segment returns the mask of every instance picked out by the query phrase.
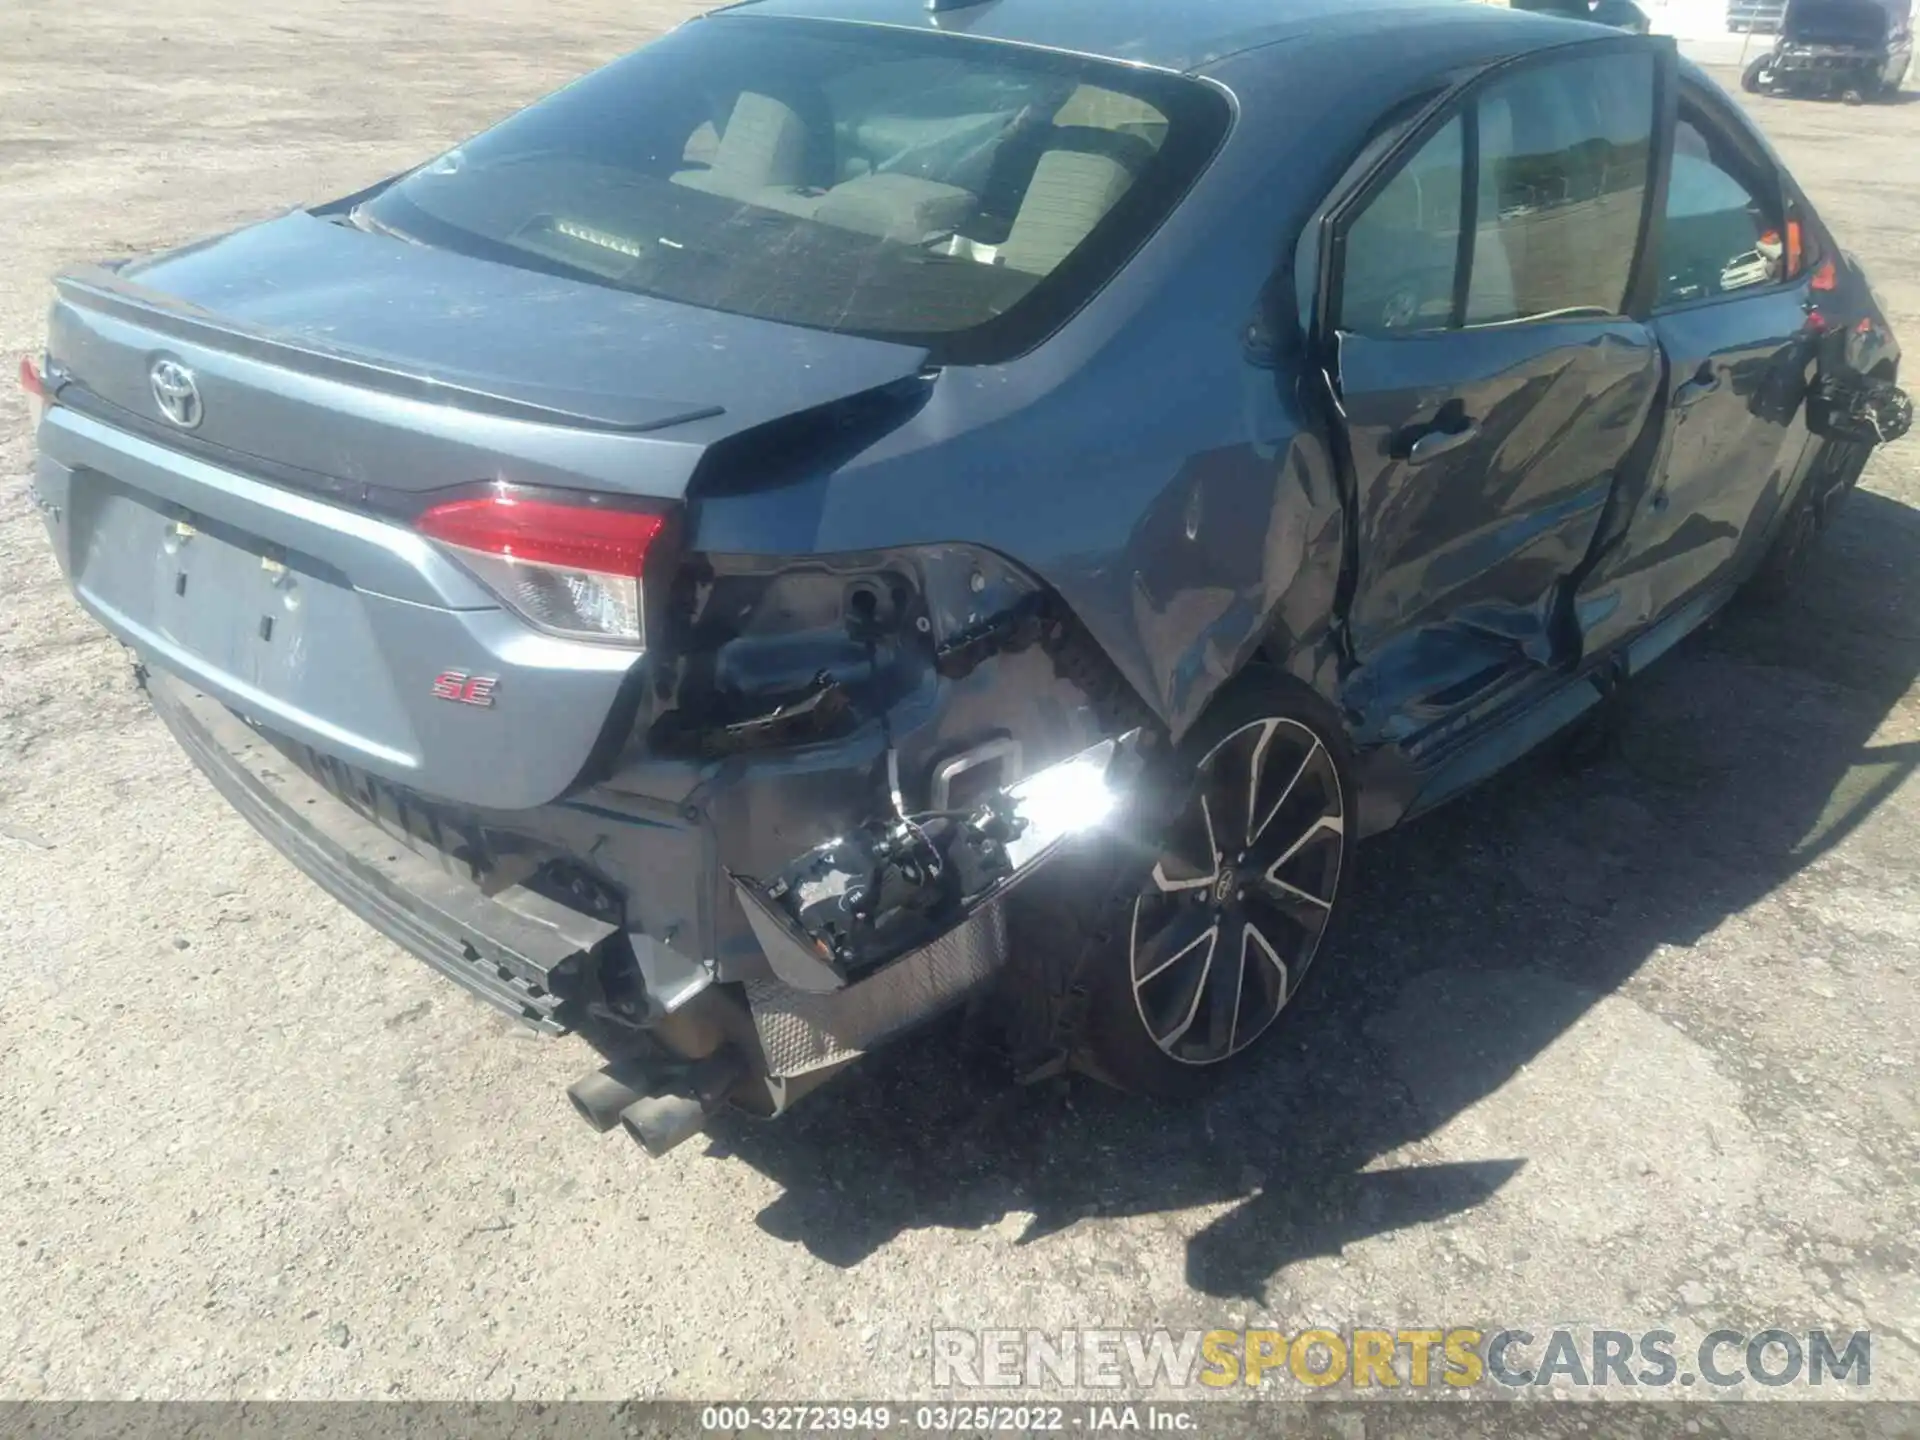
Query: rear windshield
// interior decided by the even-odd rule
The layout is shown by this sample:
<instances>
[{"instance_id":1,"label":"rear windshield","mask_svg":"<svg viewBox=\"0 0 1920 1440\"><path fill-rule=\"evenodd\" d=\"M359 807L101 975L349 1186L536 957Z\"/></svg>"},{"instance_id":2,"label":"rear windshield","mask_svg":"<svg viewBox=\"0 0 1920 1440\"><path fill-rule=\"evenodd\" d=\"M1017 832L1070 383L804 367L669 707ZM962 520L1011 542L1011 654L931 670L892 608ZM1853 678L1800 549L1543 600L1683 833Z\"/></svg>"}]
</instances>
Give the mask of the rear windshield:
<instances>
[{"instance_id":1,"label":"rear windshield","mask_svg":"<svg viewBox=\"0 0 1920 1440\"><path fill-rule=\"evenodd\" d=\"M1181 77L965 37L819 22L720 15L695 22L592 74L406 177L354 210L355 223L430 245L681 302L817 328L929 346L942 364L1003 360L1037 342L1111 276L1172 207L1216 148L1229 119L1225 101L1205 85Z\"/></svg>"}]
</instances>

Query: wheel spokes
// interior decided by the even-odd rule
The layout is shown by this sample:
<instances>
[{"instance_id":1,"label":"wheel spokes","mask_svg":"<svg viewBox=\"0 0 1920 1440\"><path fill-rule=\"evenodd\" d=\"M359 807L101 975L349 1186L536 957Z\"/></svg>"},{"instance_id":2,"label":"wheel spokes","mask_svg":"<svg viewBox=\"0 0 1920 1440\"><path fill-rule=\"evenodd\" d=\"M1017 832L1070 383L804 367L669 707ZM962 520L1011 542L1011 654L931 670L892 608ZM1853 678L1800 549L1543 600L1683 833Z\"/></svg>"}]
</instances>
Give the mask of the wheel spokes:
<instances>
[{"instance_id":1,"label":"wheel spokes","mask_svg":"<svg viewBox=\"0 0 1920 1440\"><path fill-rule=\"evenodd\" d=\"M1134 984L1140 988L1183 960L1188 959L1203 942L1210 945L1218 929L1217 917L1207 908L1195 905L1164 902L1171 913L1159 914L1148 912L1144 903L1136 905L1133 944Z\"/></svg>"},{"instance_id":2,"label":"wheel spokes","mask_svg":"<svg viewBox=\"0 0 1920 1440\"><path fill-rule=\"evenodd\" d=\"M1219 949L1219 928L1211 914L1197 909L1190 912L1205 921L1204 927L1189 938L1178 919L1164 929L1159 945L1143 951L1137 943L1135 951L1136 977L1134 983L1136 1002L1153 1039L1169 1051L1183 1038L1198 1016ZM1140 963L1143 953L1151 957L1144 969Z\"/></svg>"},{"instance_id":3,"label":"wheel spokes","mask_svg":"<svg viewBox=\"0 0 1920 1440\"><path fill-rule=\"evenodd\" d=\"M1239 928L1240 933L1218 947L1220 952L1209 974L1205 997L1207 1020L1205 1058L1222 1058L1232 1053L1245 982L1247 938L1251 928L1243 924Z\"/></svg>"},{"instance_id":4,"label":"wheel spokes","mask_svg":"<svg viewBox=\"0 0 1920 1440\"><path fill-rule=\"evenodd\" d=\"M1196 813L1189 813L1176 823L1167 849L1156 863L1152 875L1153 883L1162 892L1173 893L1213 886L1218 878L1220 850L1207 797L1201 794Z\"/></svg>"},{"instance_id":5,"label":"wheel spokes","mask_svg":"<svg viewBox=\"0 0 1920 1440\"><path fill-rule=\"evenodd\" d=\"M1259 843L1274 820L1292 797L1316 760L1324 754L1324 750L1316 736L1278 796L1254 824L1250 833L1251 843ZM1258 777L1256 777L1254 796L1258 795Z\"/></svg>"},{"instance_id":6,"label":"wheel spokes","mask_svg":"<svg viewBox=\"0 0 1920 1440\"><path fill-rule=\"evenodd\" d=\"M1236 1051L1254 1042L1277 1017L1290 997L1290 969L1261 927L1249 921L1243 932L1243 989L1252 991L1259 1004L1245 1007L1236 1021Z\"/></svg>"},{"instance_id":7,"label":"wheel spokes","mask_svg":"<svg viewBox=\"0 0 1920 1440\"><path fill-rule=\"evenodd\" d=\"M1249 944L1263 962L1271 966L1276 973L1281 992L1284 996L1288 987L1289 975L1288 966L1264 932L1256 925L1249 923L1246 927L1246 936Z\"/></svg>"},{"instance_id":8,"label":"wheel spokes","mask_svg":"<svg viewBox=\"0 0 1920 1440\"><path fill-rule=\"evenodd\" d=\"M1259 925L1242 920L1231 925L1211 927L1147 975L1136 987L1151 1036L1166 1052L1188 1063L1211 1063L1230 1057L1259 1037L1286 1004L1290 971L1286 961Z\"/></svg>"},{"instance_id":9,"label":"wheel spokes","mask_svg":"<svg viewBox=\"0 0 1920 1440\"><path fill-rule=\"evenodd\" d=\"M1207 997L1209 976L1213 973L1217 939L1217 931L1214 936L1216 943L1209 946L1205 962L1192 989L1192 997L1180 1019L1165 1033L1157 1037L1161 1044L1169 1049L1178 1046L1192 1026L1199 1012L1201 1003Z\"/></svg>"},{"instance_id":10,"label":"wheel spokes","mask_svg":"<svg viewBox=\"0 0 1920 1440\"><path fill-rule=\"evenodd\" d=\"M1231 737L1207 757L1200 777L1201 791L1216 822L1215 840L1220 851L1229 857L1243 852L1251 836L1253 796L1257 788L1257 776L1264 759L1265 749L1275 722L1267 722L1262 726L1250 727Z\"/></svg>"},{"instance_id":11,"label":"wheel spokes","mask_svg":"<svg viewBox=\"0 0 1920 1440\"><path fill-rule=\"evenodd\" d=\"M1251 844L1257 841L1262 825L1260 806L1262 784L1273 739L1280 727L1278 720L1268 720L1261 725L1259 735L1252 751L1246 789L1246 843Z\"/></svg>"},{"instance_id":12,"label":"wheel spokes","mask_svg":"<svg viewBox=\"0 0 1920 1440\"><path fill-rule=\"evenodd\" d=\"M1339 864L1344 848L1344 817L1337 815L1322 815L1315 818L1300 835L1260 872L1259 890L1278 905L1304 904L1330 911L1337 888Z\"/></svg>"},{"instance_id":13,"label":"wheel spokes","mask_svg":"<svg viewBox=\"0 0 1920 1440\"><path fill-rule=\"evenodd\" d=\"M1252 1044L1278 1016L1321 941L1338 892L1346 836L1344 798L1334 755L1309 727L1292 719L1272 718L1246 724L1215 746L1198 765L1188 806L1170 828L1162 853L1134 905L1131 957L1134 1001L1149 1035L1168 1057L1190 1065L1216 1064Z\"/></svg>"},{"instance_id":14,"label":"wheel spokes","mask_svg":"<svg viewBox=\"0 0 1920 1440\"><path fill-rule=\"evenodd\" d=\"M1285 883L1263 877L1255 892L1262 908L1282 918L1293 927L1311 937L1318 937L1331 914L1331 904Z\"/></svg>"}]
</instances>

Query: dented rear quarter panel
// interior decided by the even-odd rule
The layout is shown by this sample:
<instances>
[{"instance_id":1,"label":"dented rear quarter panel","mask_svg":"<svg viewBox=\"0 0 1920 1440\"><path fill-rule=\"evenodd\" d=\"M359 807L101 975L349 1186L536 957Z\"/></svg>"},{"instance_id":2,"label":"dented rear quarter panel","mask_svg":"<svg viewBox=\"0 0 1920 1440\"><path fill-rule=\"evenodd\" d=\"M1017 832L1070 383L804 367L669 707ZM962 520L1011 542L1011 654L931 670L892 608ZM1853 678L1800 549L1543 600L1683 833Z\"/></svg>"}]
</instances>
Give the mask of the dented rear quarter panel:
<instances>
[{"instance_id":1,"label":"dented rear quarter panel","mask_svg":"<svg viewBox=\"0 0 1920 1440\"><path fill-rule=\"evenodd\" d=\"M1006 365L944 369L913 417L837 467L812 471L775 488L693 499L692 546L712 554L830 554L962 541L1008 556L1057 593L1175 740L1193 724L1217 690L1260 650L1333 699L1338 690L1327 630L1342 564L1345 520L1333 454L1289 363L1273 364L1248 347L1247 338L1306 218L1349 161L1376 106L1335 107L1336 87L1303 59L1287 67L1288 85L1268 83L1276 57L1262 52L1220 66L1211 80L1233 96L1237 118L1227 141L1181 205L1114 280L1047 342ZM1276 148L1261 137L1311 134L1312 143Z\"/></svg>"}]
</instances>

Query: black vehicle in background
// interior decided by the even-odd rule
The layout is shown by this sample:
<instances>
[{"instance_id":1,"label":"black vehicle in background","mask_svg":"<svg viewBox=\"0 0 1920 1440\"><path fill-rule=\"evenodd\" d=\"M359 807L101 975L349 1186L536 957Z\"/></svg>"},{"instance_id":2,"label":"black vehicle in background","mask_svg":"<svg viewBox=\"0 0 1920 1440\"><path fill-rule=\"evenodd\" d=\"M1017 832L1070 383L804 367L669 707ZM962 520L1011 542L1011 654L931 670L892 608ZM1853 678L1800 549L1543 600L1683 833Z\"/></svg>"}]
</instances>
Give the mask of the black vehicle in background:
<instances>
[{"instance_id":1,"label":"black vehicle in background","mask_svg":"<svg viewBox=\"0 0 1920 1440\"><path fill-rule=\"evenodd\" d=\"M1770 51L1748 64L1741 83L1749 93L1836 96L1850 103L1897 94L1910 66L1913 46L1910 0L1789 0L1778 38Z\"/></svg>"},{"instance_id":2,"label":"black vehicle in background","mask_svg":"<svg viewBox=\"0 0 1920 1440\"><path fill-rule=\"evenodd\" d=\"M1602 24L1628 33L1644 35L1652 32L1647 14L1630 0L1509 0L1509 8Z\"/></svg>"},{"instance_id":3,"label":"black vehicle in background","mask_svg":"<svg viewBox=\"0 0 1920 1440\"><path fill-rule=\"evenodd\" d=\"M1778 34L1787 0L1729 0L1727 7L1726 29L1734 33Z\"/></svg>"},{"instance_id":4,"label":"black vehicle in background","mask_svg":"<svg viewBox=\"0 0 1920 1440\"><path fill-rule=\"evenodd\" d=\"M1650 21L1644 11L1629 0L1594 0L1588 18L1592 21L1631 33L1645 35L1651 33Z\"/></svg>"}]
</instances>

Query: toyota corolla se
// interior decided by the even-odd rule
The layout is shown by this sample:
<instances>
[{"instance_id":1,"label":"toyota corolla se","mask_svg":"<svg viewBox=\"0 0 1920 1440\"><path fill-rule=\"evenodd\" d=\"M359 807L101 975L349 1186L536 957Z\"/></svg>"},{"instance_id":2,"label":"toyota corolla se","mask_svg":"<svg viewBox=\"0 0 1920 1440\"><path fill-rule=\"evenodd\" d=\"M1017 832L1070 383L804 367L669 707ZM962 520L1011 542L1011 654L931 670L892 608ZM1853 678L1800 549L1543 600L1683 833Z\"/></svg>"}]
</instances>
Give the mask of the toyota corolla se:
<instances>
[{"instance_id":1,"label":"toyota corolla se","mask_svg":"<svg viewBox=\"0 0 1920 1440\"><path fill-rule=\"evenodd\" d=\"M1496 7L1383 0L752 0L690 22L437 158L358 193L163 254L63 274L43 354L21 368L38 422L34 490L73 593L134 655L156 709L233 806L338 899L473 994L542 1030L585 1032L609 1059L569 1091L582 1116L664 1151L728 1103L772 1115L867 1052L964 999L1001 1014L1034 1068L1068 1063L1144 1093L1189 1092L1271 1036L1350 889L1357 843L1466 789L1595 706L1749 583L1783 580L1880 443L1906 427L1896 342L1864 278L1755 128L1665 41Z\"/></svg>"}]
</instances>

